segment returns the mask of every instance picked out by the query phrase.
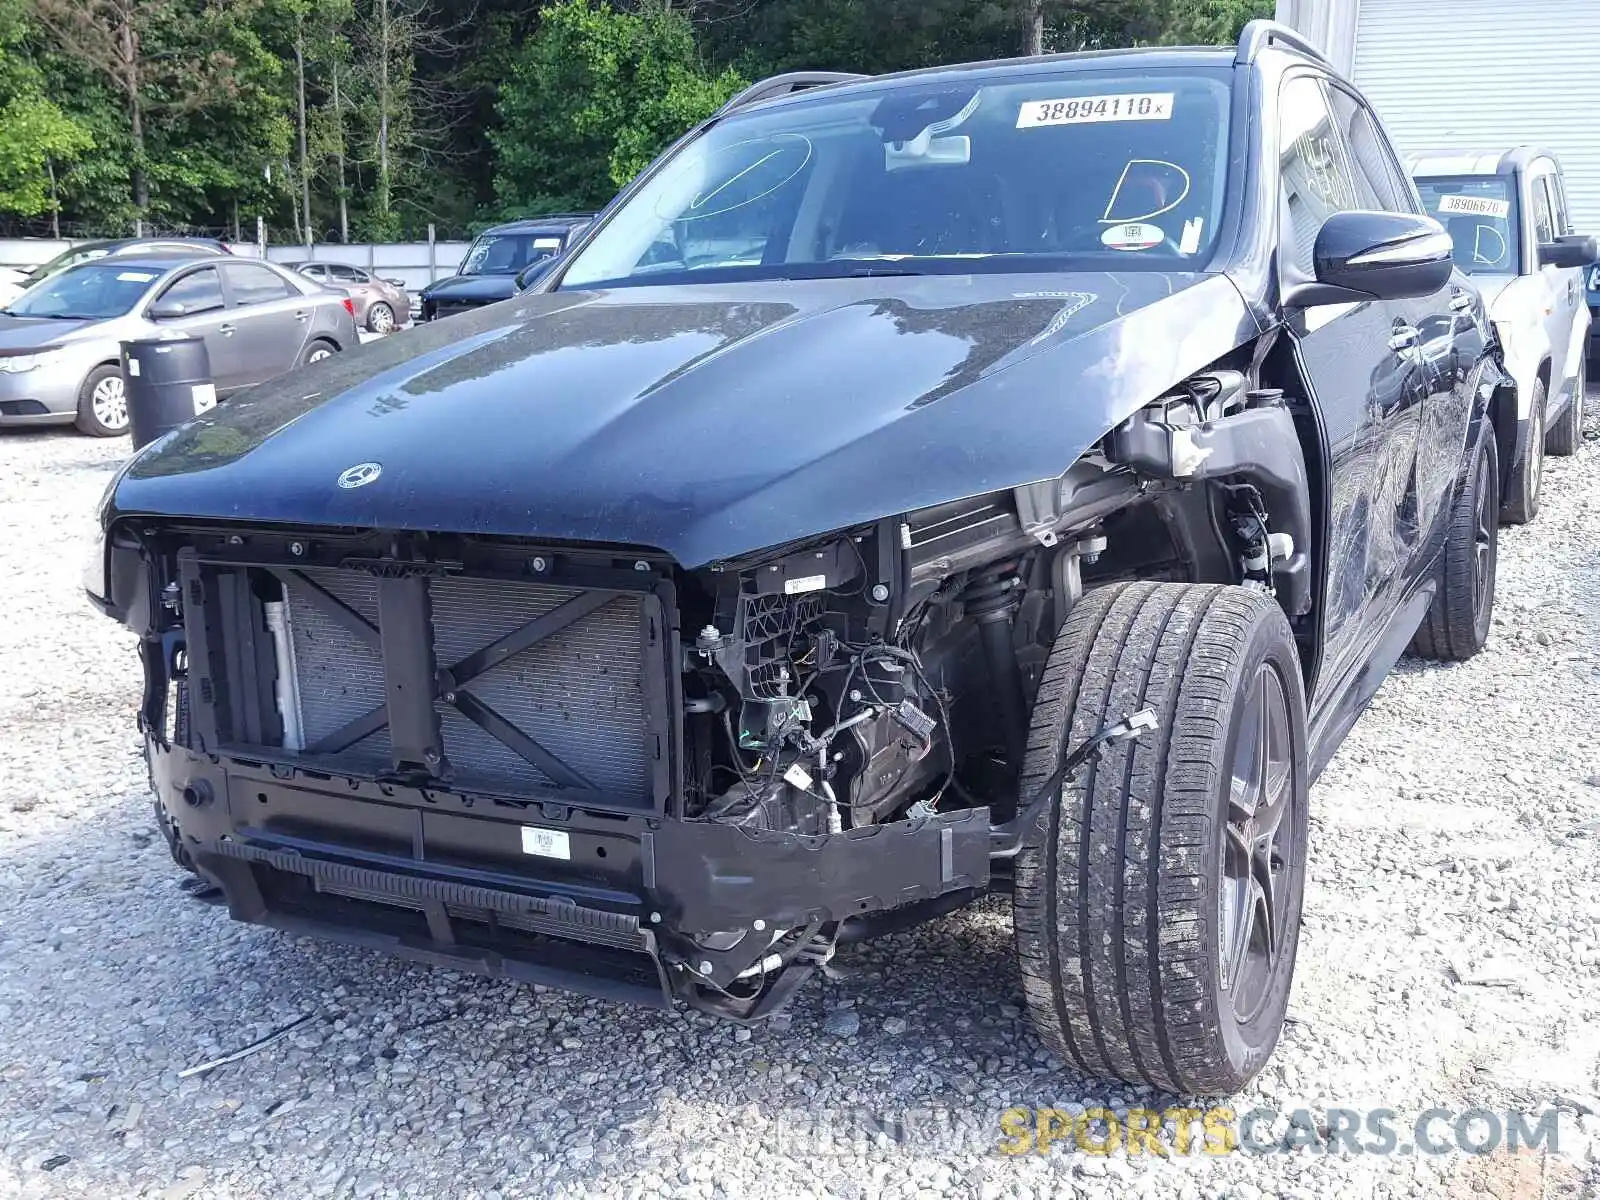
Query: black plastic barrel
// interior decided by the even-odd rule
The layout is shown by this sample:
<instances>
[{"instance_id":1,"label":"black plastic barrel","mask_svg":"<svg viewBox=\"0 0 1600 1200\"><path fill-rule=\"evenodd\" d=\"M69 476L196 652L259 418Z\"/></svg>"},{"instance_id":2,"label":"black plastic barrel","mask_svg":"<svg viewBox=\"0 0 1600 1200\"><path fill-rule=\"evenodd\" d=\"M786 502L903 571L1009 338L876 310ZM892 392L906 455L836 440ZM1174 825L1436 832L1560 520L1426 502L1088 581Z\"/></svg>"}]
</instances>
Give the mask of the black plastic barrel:
<instances>
[{"instance_id":1,"label":"black plastic barrel","mask_svg":"<svg viewBox=\"0 0 1600 1200\"><path fill-rule=\"evenodd\" d=\"M216 400L207 348L201 337L187 336L133 340L122 343L122 364L132 444L136 450L213 406Z\"/></svg>"}]
</instances>

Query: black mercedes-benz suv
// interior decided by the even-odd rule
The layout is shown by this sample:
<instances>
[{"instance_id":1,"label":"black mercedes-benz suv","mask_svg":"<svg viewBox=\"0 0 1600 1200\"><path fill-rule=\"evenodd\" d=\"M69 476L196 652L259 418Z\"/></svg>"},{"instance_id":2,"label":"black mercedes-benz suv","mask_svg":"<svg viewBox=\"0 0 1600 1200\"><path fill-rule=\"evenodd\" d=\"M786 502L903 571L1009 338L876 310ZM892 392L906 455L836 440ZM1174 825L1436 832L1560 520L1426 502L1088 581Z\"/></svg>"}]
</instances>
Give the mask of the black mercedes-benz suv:
<instances>
[{"instance_id":1,"label":"black mercedes-benz suv","mask_svg":"<svg viewBox=\"0 0 1600 1200\"><path fill-rule=\"evenodd\" d=\"M1503 415L1515 408L1481 305L1363 98L1287 29L1256 22L1235 48L1101 53L974 65L870 79L803 74L760 83L680 141L612 204L532 293L320 363L209 412L137 455L108 489L88 587L99 606L138 633L147 679L141 712L159 821L178 862L209 880L236 919L374 946L440 964L752 1020L771 1014L849 940L938 915L991 891L1011 893L1021 977L1042 1039L1083 1070L1193 1093L1232 1092L1259 1071L1280 1036L1299 935L1311 784L1401 653L1464 660L1485 644L1493 601Z\"/></svg>"}]
</instances>

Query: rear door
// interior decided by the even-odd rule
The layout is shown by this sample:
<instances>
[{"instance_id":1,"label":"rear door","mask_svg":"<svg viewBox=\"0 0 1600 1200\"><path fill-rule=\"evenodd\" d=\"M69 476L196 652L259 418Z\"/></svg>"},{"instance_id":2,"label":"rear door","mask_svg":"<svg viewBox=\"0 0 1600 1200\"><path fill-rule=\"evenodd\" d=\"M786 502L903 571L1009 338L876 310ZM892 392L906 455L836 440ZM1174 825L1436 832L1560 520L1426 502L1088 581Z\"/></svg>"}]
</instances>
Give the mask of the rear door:
<instances>
[{"instance_id":1,"label":"rear door","mask_svg":"<svg viewBox=\"0 0 1600 1200\"><path fill-rule=\"evenodd\" d=\"M217 267L208 265L190 270L172 280L151 300L151 307L157 304L182 304L185 315L161 319L155 322L162 330L185 333L200 337L205 341L213 380L217 389L222 392L235 387L243 369L233 333L223 284Z\"/></svg>"},{"instance_id":2,"label":"rear door","mask_svg":"<svg viewBox=\"0 0 1600 1200\"><path fill-rule=\"evenodd\" d=\"M276 272L260 264L240 261L221 264L230 297L230 317L243 366L243 385L255 384L280 374L297 364L309 335L313 307L309 299Z\"/></svg>"},{"instance_id":3,"label":"rear door","mask_svg":"<svg viewBox=\"0 0 1600 1200\"><path fill-rule=\"evenodd\" d=\"M1326 681L1342 681L1383 624L1397 563L1396 529L1401 520L1395 475L1414 453L1421 400L1412 314L1399 304L1376 300L1315 306L1290 314L1289 329L1329 447L1331 526L1324 611L1325 647L1322 674ZM1304 70L1286 78L1280 96L1280 254L1286 282L1312 277L1314 243L1324 221L1336 212L1369 209L1375 202L1357 182L1349 148L1318 75Z\"/></svg>"}]
</instances>

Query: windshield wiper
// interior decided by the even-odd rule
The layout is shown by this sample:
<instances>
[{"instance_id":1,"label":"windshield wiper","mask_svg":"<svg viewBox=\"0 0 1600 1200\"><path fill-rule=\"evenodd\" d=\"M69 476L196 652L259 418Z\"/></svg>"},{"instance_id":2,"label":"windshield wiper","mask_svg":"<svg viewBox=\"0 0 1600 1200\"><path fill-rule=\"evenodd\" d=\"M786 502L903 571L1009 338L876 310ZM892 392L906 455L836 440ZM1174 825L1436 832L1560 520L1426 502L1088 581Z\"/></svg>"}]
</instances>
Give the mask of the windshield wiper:
<instances>
[{"instance_id":1,"label":"windshield wiper","mask_svg":"<svg viewBox=\"0 0 1600 1200\"><path fill-rule=\"evenodd\" d=\"M930 274L929 272L896 266L885 266L883 267L860 267L851 269L845 277L857 278L878 277L899 277L922 276Z\"/></svg>"}]
</instances>

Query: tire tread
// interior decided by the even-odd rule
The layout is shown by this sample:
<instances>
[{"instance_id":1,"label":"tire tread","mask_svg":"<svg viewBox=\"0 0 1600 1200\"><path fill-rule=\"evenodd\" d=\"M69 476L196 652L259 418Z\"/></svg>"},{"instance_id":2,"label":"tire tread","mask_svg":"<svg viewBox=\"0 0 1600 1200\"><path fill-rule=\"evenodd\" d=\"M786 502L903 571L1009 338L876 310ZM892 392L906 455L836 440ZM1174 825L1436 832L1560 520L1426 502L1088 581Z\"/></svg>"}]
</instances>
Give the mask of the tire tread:
<instances>
[{"instance_id":1,"label":"tire tread","mask_svg":"<svg viewBox=\"0 0 1600 1200\"><path fill-rule=\"evenodd\" d=\"M1095 735L1105 723L1149 705L1157 712L1157 727L1140 738L1110 746L1061 791L1017 858L1013 911L1024 992L1041 1037L1052 1050L1087 1073L1118 1078L1172 1092L1230 1092L1241 1082L1216 1062L1217 1029L1209 992L1211 928L1204 915L1216 802L1222 782L1229 721L1222 719L1254 630L1263 621L1277 621L1284 640L1290 640L1286 619L1270 598L1235 587L1137 582L1104 586L1085 595L1061 630L1039 689L1020 790L1026 798L1050 776L1066 750Z\"/></svg>"}]
</instances>

